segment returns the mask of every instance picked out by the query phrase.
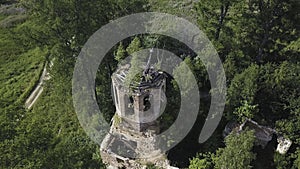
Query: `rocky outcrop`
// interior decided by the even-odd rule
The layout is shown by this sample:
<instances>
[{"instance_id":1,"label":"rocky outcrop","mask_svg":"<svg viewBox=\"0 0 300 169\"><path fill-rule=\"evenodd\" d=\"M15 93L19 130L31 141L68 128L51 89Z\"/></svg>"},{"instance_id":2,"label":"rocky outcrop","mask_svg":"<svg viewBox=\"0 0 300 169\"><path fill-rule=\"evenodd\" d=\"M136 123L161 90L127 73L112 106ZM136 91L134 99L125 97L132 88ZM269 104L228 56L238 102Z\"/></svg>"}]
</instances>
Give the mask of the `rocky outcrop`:
<instances>
[{"instance_id":1,"label":"rocky outcrop","mask_svg":"<svg viewBox=\"0 0 300 169\"><path fill-rule=\"evenodd\" d=\"M278 136L277 143L278 141L277 150L275 150L281 154L283 154L287 153L287 152L290 147L292 143L292 141L279 135L278 134L276 130L269 127L260 125L256 122L250 119L246 119L242 124L240 124L236 122L229 122L226 126L223 132L223 136L225 137L233 131L239 133L247 128L251 130L254 130L254 132L256 139L256 144L262 146L262 148L266 148L265 147L272 139L274 134Z\"/></svg>"}]
</instances>

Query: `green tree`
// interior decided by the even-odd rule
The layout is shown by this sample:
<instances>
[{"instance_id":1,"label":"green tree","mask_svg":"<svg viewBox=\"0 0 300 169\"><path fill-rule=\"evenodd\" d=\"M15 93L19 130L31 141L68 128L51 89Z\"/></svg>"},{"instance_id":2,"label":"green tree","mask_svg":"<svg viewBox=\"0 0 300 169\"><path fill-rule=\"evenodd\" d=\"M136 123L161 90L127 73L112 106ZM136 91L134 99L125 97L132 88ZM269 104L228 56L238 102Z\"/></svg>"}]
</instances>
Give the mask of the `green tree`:
<instances>
[{"instance_id":1,"label":"green tree","mask_svg":"<svg viewBox=\"0 0 300 169\"><path fill-rule=\"evenodd\" d=\"M254 102L257 90L258 90L258 83L257 85L259 74L259 68L257 65L253 64L246 69L241 73L240 74L236 74L229 85L227 94L228 96L227 101L226 118L231 119L236 118L232 116L234 111L242 113L241 112L241 110L245 108L251 108L246 106L248 105L255 105ZM243 104L241 101L243 101L247 103L247 105ZM254 116L249 114L246 116L252 117ZM251 114L253 113L251 109ZM245 112L243 111L243 113L247 113ZM242 88L240 87L243 86Z\"/></svg>"},{"instance_id":2,"label":"green tree","mask_svg":"<svg viewBox=\"0 0 300 169\"><path fill-rule=\"evenodd\" d=\"M211 159L212 154L208 153L206 154L197 154L197 156L191 159L190 162L189 169L209 169L213 167L212 157Z\"/></svg>"},{"instance_id":3,"label":"green tree","mask_svg":"<svg viewBox=\"0 0 300 169\"><path fill-rule=\"evenodd\" d=\"M291 168L291 167L289 163L290 160L288 156L286 155L279 154L277 151L274 155L274 163L277 169L280 169Z\"/></svg>"},{"instance_id":4,"label":"green tree","mask_svg":"<svg viewBox=\"0 0 300 169\"><path fill-rule=\"evenodd\" d=\"M121 41L120 45L119 45L115 55L115 60L117 60L119 62L125 58L126 56L126 50L125 50L123 45Z\"/></svg>"},{"instance_id":5,"label":"green tree","mask_svg":"<svg viewBox=\"0 0 300 169\"><path fill-rule=\"evenodd\" d=\"M172 83L175 84L179 83L181 87L180 90L179 88L181 94L183 97L187 97L187 95L190 91L190 90L194 88L193 84L190 83L193 82L194 82L195 76L194 78L193 70L190 70L194 68L193 67L192 61L190 57L186 57L184 61L185 62L182 62L173 70L174 80L176 80L176 83ZM180 87L178 86L173 86L176 87Z\"/></svg>"},{"instance_id":6,"label":"green tree","mask_svg":"<svg viewBox=\"0 0 300 169\"><path fill-rule=\"evenodd\" d=\"M132 53L137 52L142 49L142 45L139 37L135 37L131 42L127 48L126 47L126 51L127 51L129 55L134 54Z\"/></svg>"},{"instance_id":7,"label":"green tree","mask_svg":"<svg viewBox=\"0 0 300 169\"><path fill-rule=\"evenodd\" d=\"M248 118L250 119L254 117L257 112L257 105L250 105L247 100L243 100L245 101L241 101L241 105L242 104L239 108L238 106L233 113L234 114L237 116L239 121L242 122L247 118Z\"/></svg>"},{"instance_id":8,"label":"green tree","mask_svg":"<svg viewBox=\"0 0 300 169\"><path fill-rule=\"evenodd\" d=\"M238 6L233 6L232 11L237 15L232 19L231 24L235 25L234 29L236 37L239 42L239 47L243 52L245 56L249 56L251 60L258 63L275 62L279 62L289 57L282 50L293 41L297 40L299 36L298 30L295 30L299 16L296 14L299 9L299 3L295 1L285 0L281 1L277 0L271 0L267 1L263 0L254 0L252 1L241 1Z\"/></svg>"},{"instance_id":9,"label":"green tree","mask_svg":"<svg viewBox=\"0 0 300 169\"><path fill-rule=\"evenodd\" d=\"M255 159L255 155L252 151L252 149L254 145L255 138L254 133L253 131L245 131L239 134L233 133L232 133L225 138L225 142L226 146L225 148L219 148L216 153L217 154L213 157L213 161L215 165L215 168L220 169L226 168L227 169L243 169L252 168L251 165L251 161Z\"/></svg>"},{"instance_id":10,"label":"green tree","mask_svg":"<svg viewBox=\"0 0 300 169\"><path fill-rule=\"evenodd\" d=\"M136 82L139 82L141 79L143 68L142 66L145 65L146 60L146 56L134 54L137 52L141 50L142 48L141 42L139 38L137 37L135 37L126 49L127 53L132 56L131 60L130 61L130 68L127 75L126 76L125 83L128 87L132 84Z\"/></svg>"}]
</instances>

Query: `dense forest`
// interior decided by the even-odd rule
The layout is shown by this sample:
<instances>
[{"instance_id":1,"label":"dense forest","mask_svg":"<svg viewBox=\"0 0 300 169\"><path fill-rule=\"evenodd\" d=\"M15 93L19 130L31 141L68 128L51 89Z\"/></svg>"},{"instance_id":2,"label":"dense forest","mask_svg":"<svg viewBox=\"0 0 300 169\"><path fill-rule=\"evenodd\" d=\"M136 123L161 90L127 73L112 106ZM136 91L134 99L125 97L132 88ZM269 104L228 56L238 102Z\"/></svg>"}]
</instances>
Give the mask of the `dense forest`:
<instances>
[{"instance_id":1,"label":"dense forest","mask_svg":"<svg viewBox=\"0 0 300 169\"><path fill-rule=\"evenodd\" d=\"M72 0L1 0L0 13L0 96L0 168L106 168L101 159L99 146L88 137L80 125L73 107L72 96L72 77L76 58L89 37L102 26L117 18L135 13L152 11L172 14L186 19L195 24L205 33L216 49L222 61L226 74L227 92L226 105L221 122L211 138L203 144L198 144L198 138L209 107L209 99L201 103L201 109L194 127L183 141L167 153L173 167L197 169L222 168L234 169L253 168L264 169L268 168L295 169L300 168L300 42L299 34L300 20L300 1L296 0L183 0L179 1L163 0L96 0L92 1ZM172 38L160 35L140 35L125 39L111 49L100 66L96 81L97 99L108 123L115 112L110 90L111 82L111 73L116 69L118 62L132 53L143 49L155 47L171 51L185 61L197 79L199 90L209 92L210 86L208 75L201 61L188 47ZM286 154L276 153L276 137L264 148L255 144L254 131L246 130L238 134L233 132L225 138L221 135L227 123L234 121L241 123L247 118L251 119L262 125L276 129L277 133L292 141L292 145ZM45 83L43 92L32 108L28 110L24 105L26 99L37 84L44 67L49 61L54 65L47 68L52 78ZM162 128L168 128L176 118L176 113L171 113L179 108L175 105L168 105L163 119ZM178 102L178 90L175 83L169 81L167 96L172 104ZM184 76L179 71L178 76Z\"/></svg>"}]
</instances>

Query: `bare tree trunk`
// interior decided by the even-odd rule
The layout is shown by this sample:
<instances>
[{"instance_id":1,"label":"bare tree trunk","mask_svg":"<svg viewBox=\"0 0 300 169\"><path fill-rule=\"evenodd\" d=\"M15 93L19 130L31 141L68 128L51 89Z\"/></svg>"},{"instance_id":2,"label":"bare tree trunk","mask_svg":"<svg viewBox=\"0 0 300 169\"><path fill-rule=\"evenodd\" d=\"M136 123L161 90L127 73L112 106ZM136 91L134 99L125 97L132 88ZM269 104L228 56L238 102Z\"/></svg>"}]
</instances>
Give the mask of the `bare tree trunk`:
<instances>
[{"instance_id":1,"label":"bare tree trunk","mask_svg":"<svg viewBox=\"0 0 300 169\"><path fill-rule=\"evenodd\" d=\"M220 8L220 12L219 21L218 27L217 27L215 35L215 39L218 40L220 35L221 29L223 25L225 17L228 11L230 3L229 5L229 2L228 2L224 5L222 4Z\"/></svg>"}]
</instances>

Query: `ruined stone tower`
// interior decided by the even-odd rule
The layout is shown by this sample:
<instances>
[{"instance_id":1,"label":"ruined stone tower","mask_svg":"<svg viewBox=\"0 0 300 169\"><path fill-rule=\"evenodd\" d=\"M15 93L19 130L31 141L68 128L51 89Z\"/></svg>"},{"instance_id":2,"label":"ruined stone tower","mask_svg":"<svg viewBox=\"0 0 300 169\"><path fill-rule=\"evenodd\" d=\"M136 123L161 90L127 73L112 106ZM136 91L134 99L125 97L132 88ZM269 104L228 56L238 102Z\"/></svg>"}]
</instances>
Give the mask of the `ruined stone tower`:
<instances>
[{"instance_id":1,"label":"ruined stone tower","mask_svg":"<svg viewBox=\"0 0 300 169\"><path fill-rule=\"evenodd\" d=\"M109 168L145 168L146 164L151 164L159 166L163 168L168 168L169 164L165 154L159 148L155 135L159 133L160 128L159 123L156 119L160 116L161 109L164 103L164 94L166 83L166 77L163 72L156 70L149 65L149 58L148 64L144 66L140 80L134 82L129 85L125 82L125 80L130 68L129 64L119 67L112 77L112 87L116 111L112 121L110 132L106 136L101 145L101 154L103 162L106 163Z\"/></svg>"}]
</instances>

